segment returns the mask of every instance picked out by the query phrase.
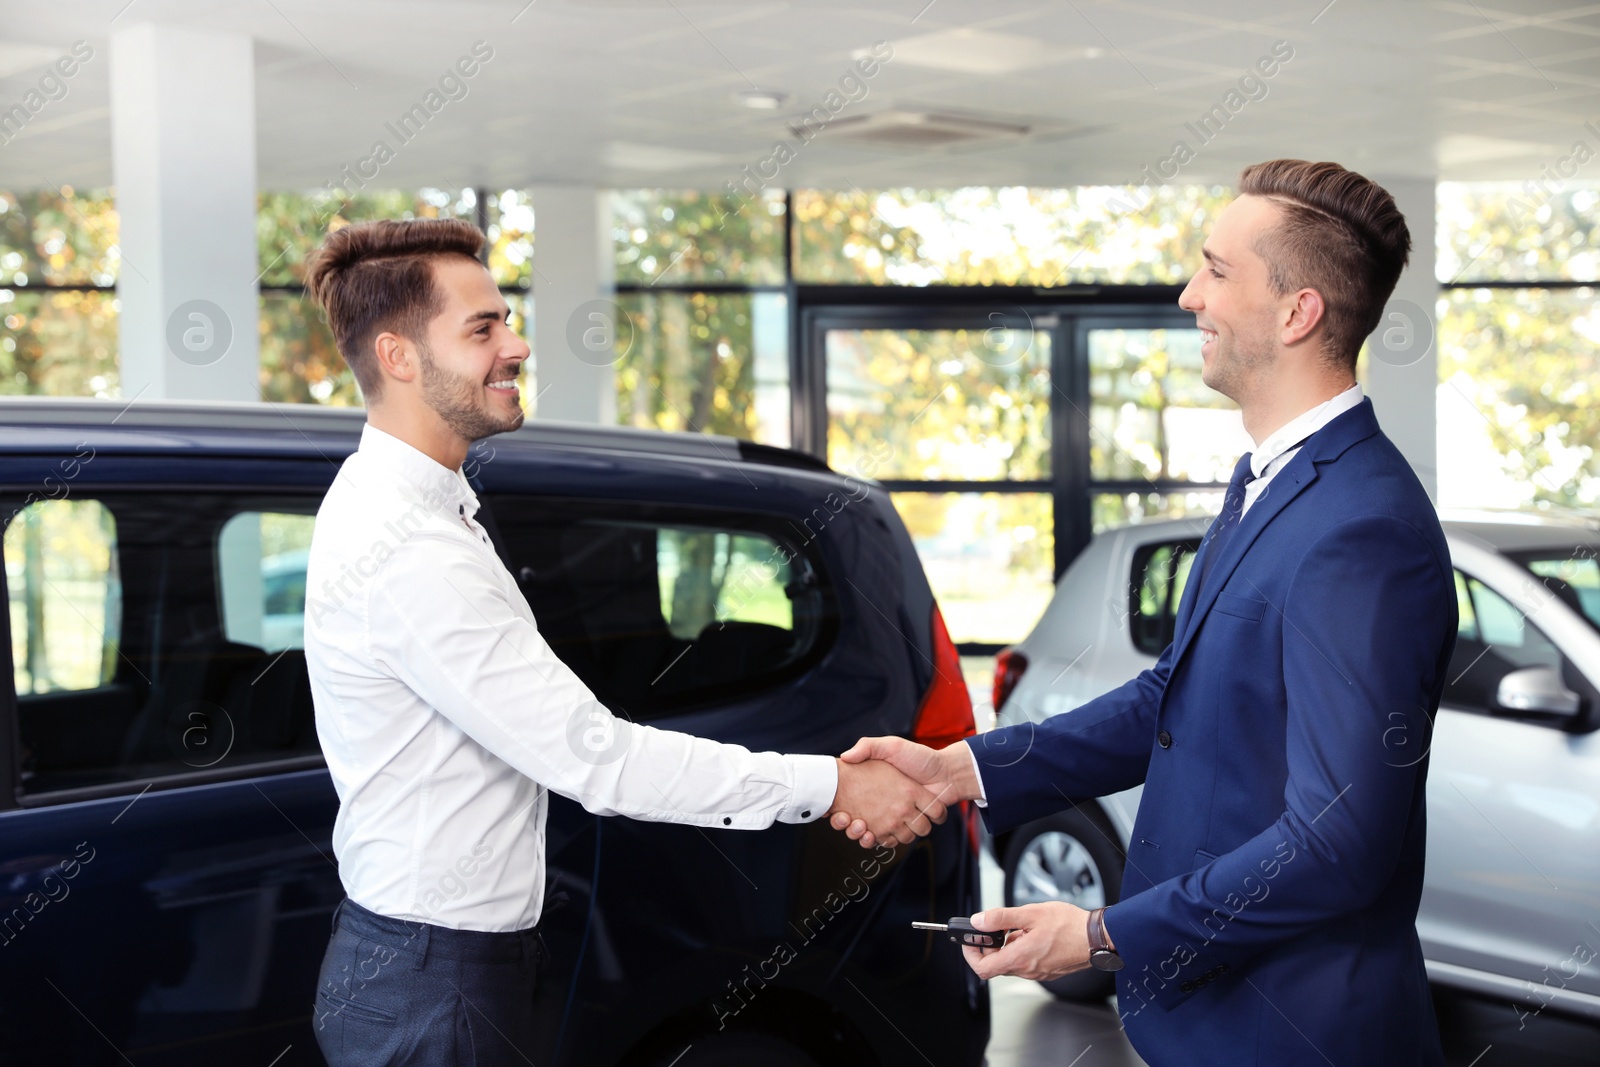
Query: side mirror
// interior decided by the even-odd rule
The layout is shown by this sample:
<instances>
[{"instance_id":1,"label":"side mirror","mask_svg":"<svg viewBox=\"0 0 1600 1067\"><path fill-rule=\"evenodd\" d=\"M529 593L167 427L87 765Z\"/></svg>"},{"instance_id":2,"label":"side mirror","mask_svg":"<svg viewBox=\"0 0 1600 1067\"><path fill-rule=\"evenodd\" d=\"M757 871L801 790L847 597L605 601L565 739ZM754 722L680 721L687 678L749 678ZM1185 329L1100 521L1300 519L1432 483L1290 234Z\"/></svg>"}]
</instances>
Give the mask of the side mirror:
<instances>
[{"instance_id":1,"label":"side mirror","mask_svg":"<svg viewBox=\"0 0 1600 1067\"><path fill-rule=\"evenodd\" d=\"M1506 674L1500 681L1496 695L1497 708L1513 716L1548 717L1564 720L1576 718L1581 710L1581 697L1566 687L1557 668L1541 666L1518 669Z\"/></svg>"}]
</instances>

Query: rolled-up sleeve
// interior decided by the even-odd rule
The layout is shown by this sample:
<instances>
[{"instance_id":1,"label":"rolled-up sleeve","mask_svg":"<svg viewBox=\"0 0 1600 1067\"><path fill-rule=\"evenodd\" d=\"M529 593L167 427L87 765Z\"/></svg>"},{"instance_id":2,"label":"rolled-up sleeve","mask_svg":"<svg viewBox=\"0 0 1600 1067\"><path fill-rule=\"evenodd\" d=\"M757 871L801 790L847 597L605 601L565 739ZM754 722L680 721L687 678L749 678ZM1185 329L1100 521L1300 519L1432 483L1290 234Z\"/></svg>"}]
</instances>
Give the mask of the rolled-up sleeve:
<instances>
[{"instance_id":1,"label":"rolled-up sleeve","mask_svg":"<svg viewBox=\"0 0 1600 1067\"><path fill-rule=\"evenodd\" d=\"M633 723L612 714L550 649L525 606L514 604L495 562L445 536L420 531L386 559L370 583L366 627L372 658L478 744L535 782L597 814L725 828L761 829L776 821L798 824L822 817L831 805L837 789L837 764L829 756L753 753L742 747Z\"/></svg>"}]
</instances>

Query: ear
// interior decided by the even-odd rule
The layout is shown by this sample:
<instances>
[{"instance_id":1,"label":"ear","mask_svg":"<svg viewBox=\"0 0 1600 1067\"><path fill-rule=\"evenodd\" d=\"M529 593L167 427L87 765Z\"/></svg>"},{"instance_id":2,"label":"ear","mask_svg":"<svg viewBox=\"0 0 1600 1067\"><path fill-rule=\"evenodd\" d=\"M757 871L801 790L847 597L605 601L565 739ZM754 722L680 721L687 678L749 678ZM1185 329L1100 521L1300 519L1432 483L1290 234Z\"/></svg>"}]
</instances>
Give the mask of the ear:
<instances>
[{"instance_id":1,"label":"ear","mask_svg":"<svg viewBox=\"0 0 1600 1067\"><path fill-rule=\"evenodd\" d=\"M377 335L373 342L375 358L384 377L410 382L416 378L420 369L412 344L405 338L395 333L386 331Z\"/></svg>"},{"instance_id":2,"label":"ear","mask_svg":"<svg viewBox=\"0 0 1600 1067\"><path fill-rule=\"evenodd\" d=\"M1303 288L1287 298L1282 306L1284 313L1280 336L1281 343L1285 346L1292 346L1306 339L1324 320L1326 308L1322 295L1313 288Z\"/></svg>"}]
</instances>

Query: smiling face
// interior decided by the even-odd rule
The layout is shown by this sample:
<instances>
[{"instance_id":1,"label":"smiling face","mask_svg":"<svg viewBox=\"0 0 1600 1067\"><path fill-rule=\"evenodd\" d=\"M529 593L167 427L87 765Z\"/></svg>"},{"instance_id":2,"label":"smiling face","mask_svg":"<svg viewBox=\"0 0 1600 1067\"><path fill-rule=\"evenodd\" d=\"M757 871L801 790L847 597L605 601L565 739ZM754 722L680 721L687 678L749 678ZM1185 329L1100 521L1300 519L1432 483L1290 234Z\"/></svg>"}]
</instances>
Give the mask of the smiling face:
<instances>
[{"instance_id":1,"label":"smiling face","mask_svg":"<svg viewBox=\"0 0 1600 1067\"><path fill-rule=\"evenodd\" d=\"M422 401L457 435L469 443L491 435L517 429L524 420L516 379L531 348L507 323L510 309L487 271L479 262L459 256L437 258L433 263L434 283L443 306L428 324L426 342L418 346Z\"/></svg>"},{"instance_id":2,"label":"smiling face","mask_svg":"<svg viewBox=\"0 0 1600 1067\"><path fill-rule=\"evenodd\" d=\"M1255 250L1258 236L1279 223L1279 209L1265 198L1241 195L1222 212L1204 244L1205 266L1190 280L1179 299L1180 307L1195 314L1202 335L1203 383L1243 405L1269 388L1280 357L1279 337L1283 299L1272 292L1267 265Z\"/></svg>"}]
</instances>

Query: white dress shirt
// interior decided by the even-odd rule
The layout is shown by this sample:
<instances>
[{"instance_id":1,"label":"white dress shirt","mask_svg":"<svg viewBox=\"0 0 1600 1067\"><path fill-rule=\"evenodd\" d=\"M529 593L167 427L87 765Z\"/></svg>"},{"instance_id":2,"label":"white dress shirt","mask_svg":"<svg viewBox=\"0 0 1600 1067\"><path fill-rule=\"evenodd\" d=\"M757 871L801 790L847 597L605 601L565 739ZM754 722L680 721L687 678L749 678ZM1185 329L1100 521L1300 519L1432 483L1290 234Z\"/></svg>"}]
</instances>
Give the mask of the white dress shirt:
<instances>
[{"instance_id":1,"label":"white dress shirt","mask_svg":"<svg viewBox=\"0 0 1600 1067\"><path fill-rule=\"evenodd\" d=\"M1254 479L1246 485L1244 502L1240 512L1241 520L1272 479L1303 446L1303 441L1339 415L1359 405L1364 397L1359 383L1295 417L1267 437L1251 454L1251 467ZM986 798L975 750L968 744L979 792L976 802L979 806L987 806Z\"/></svg>"},{"instance_id":2,"label":"white dress shirt","mask_svg":"<svg viewBox=\"0 0 1600 1067\"><path fill-rule=\"evenodd\" d=\"M1341 414L1359 405L1364 397L1359 383L1297 416L1269 435L1251 454L1250 464L1254 479L1246 485L1244 501L1240 514L1241 519L1275 476L1298 452L1304 440Z\"/></svg>"},{"instance_id":3,"label":"white dress shirt","mask_svg":"<svg viewBox=\"0 0 1600 1067\"><path fill-rule=\"evenodd\" d=\"M512 932L537 924L544 896L546 788L573 799L592 812L704 826L749 829L815 820L827 812L838 785L832 757L763 753L615 719L542 639L529 605L474 517L480 503L463 475L369 424L319 508L308 561L305 644L319 740L341 802L332 840L348 897L378 914L459 929Z\"/></svg>"}]
</instances>

